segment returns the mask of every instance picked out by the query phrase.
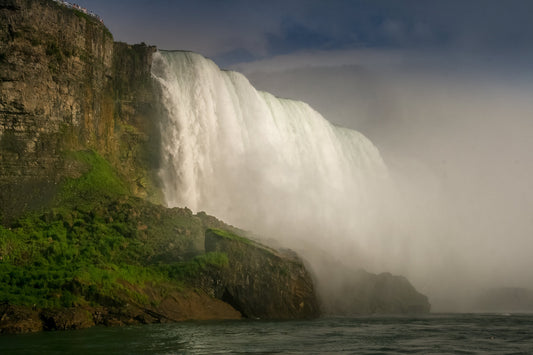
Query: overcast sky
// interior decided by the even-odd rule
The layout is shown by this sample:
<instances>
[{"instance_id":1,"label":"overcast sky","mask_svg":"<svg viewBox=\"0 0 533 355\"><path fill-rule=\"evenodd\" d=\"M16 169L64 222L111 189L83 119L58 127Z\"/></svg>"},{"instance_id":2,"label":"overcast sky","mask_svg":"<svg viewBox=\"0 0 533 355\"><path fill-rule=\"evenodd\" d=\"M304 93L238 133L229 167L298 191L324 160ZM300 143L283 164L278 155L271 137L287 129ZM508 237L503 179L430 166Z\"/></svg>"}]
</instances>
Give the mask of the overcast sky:
<instances>
[{"instance_id":1,"label":"overcast sky","mask_svg":"<svg viewBox=\"0 0 533 355\"><path fill-rule=\"evenodd\" d=\"M501 55L502 51L515 58L528 53L533 49L533 2L528 0L449 0L443 1L383 0L379 1L361 0L233 0L229 1L215 0L176 1L166 0L77 0L77 2L100 15L117 40L133 43L143 42L155 45L162 49L184 49L198 52L213 59L222 66L306 50L317 50L324 51L368 48L381 49L412 49Z\"/></svg>"}]
</instances>

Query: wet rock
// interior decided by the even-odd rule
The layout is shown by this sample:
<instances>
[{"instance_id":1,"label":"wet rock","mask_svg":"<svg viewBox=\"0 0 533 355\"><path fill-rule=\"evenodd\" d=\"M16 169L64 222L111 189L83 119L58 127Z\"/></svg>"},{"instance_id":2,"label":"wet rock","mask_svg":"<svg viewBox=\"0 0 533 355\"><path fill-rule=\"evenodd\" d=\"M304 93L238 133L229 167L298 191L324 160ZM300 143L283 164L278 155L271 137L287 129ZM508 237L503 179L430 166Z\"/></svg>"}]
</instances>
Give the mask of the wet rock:
<instances>
[{"instance_id":1,"label":"wet rock","mask_svg":"<svg viewBox=\"0 0 533 355\"><path fill-rule=\"evenodd\" d=\"M205 245L206 252L221 252L228 255L229 264L226 268L216 269L206 275L202 282L202 286L217 298L231 305L246 317L251 318L287 319L310 318L319 316L319 307L311 277L305 268L302 261L294 254L285 254L228 232L215 229L206 230Z\"/></svg>"},{"instance_id":2,"label":"wet rock","mask_svg":"<svg viewBox=\"0 0 533 355\"><path fill-rule=\"evenodd\" d=\"M4 304L0 306L0 333L24 333L35 332L43 330L43 325L38 311L28 307L18 306Z\"/></svg>"},{"instance_id":3,"label":"wet rock","mask_svg":"<svg viewBox=\"0 0 533 355\"><path fill-rule=\"evenodd\" d=\"M45 310L41 312L40 317L42 320L44 330L68 330L88 328L95 325L91 311L83 308L62 308L64 309Z\"/></svg>"}]
</instances>

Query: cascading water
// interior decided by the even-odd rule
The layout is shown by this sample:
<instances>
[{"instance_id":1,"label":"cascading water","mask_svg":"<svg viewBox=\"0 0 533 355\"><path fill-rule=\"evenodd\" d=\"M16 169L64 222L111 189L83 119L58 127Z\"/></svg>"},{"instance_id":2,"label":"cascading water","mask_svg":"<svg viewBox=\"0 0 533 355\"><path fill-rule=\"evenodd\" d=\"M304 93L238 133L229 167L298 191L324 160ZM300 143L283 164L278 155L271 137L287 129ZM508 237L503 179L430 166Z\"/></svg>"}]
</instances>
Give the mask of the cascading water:
<instances>
[{"instance_id":1,"label":"cascading water","mask_svg":"<svg viewBox=\"0 0 533 355\"><path fill-rule=\"evenodd\" d=\"M375 261L383 238L387 233L383 216L383 209L387 203L384 192L389 183L387 169L376 147L360 133L332 125L308 105L302 102L278 98L264 92L256 91L244 76L236 72L222 71L211 61L195 53L179 51L159 51L154 56L152 75L161 85L166 116L162 122L162 168L161 173L166 201L169 206L186 206L195 211L203 210L227 222L277 240L280 244L301 251L308 246L342 258L353 259L360 263Z\"/></svg>"}]
</instances>

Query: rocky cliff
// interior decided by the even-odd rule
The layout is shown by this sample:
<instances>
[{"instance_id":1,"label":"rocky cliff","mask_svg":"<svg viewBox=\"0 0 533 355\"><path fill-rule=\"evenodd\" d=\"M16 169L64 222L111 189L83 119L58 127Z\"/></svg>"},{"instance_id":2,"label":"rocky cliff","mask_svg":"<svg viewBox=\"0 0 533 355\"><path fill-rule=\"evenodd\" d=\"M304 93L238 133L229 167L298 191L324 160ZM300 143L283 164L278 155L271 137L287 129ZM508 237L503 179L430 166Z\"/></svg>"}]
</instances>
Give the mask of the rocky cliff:
<instances>
[{"instance_id":1,"label":"rocky cliff","mask_svg":"<svg viewBox=\"0 0 533 355\"><path fill-rule=\"evenodd\" d=\"M156 48L143 45L132 46L114 42L111 34L101 22L82 12L67 8L51 0L0 0L0 138L0 216L6 219L43 205L55 193L57 183L66 177L79 175L78 169L65 161L63 152L68 150L93 149L110 161L122 175L135 195L157 199L155 183L149 169L157 165L157 132L154 119L157 109L150 77L151 54Z\"/></svg>"},{"instance_id":2,"label":"rocky cliff","mask_svg":"<svg viewBox=\"0 0 533 355\"><path fill-rule=\"evenodd\" d=\"M319 310L314 294L313 283L309 274L296 254L289 251L283 253L246 239L224 230L214 229L208 229L205 238L205 252L221 252L230 256L227 268L219 269L202 279L203 287L216 297L230 304L244 315L251 318L266 318L289 319L306 318L318 316Z\"/></svg>"}]
</instances>

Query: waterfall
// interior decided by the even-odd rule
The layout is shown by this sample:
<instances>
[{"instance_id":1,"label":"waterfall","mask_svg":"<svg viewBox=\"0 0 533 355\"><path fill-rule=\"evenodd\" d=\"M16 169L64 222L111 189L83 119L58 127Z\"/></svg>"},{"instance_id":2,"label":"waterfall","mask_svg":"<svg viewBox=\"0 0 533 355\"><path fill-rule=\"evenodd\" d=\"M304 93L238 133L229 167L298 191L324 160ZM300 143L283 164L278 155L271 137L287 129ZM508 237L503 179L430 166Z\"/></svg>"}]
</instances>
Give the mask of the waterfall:
<instances>
[{"instance_id":1,"label":"waterfall","mask_svg":"<svg viewBox=\"0 0 533 355\"><path fill-rule=\"evenodd\" d=\"M212 61L194 53L181 51L160 51L154 54L152 74L161 87L163 104L166 112L162 120L162 168L160 174L163 184L164 195L169 206L186 206L195 211L204 211L232 224L275 239L285 246L300 249L306 244L311 244L331 254L351 257L367 255L367 261L375 257L386 233L383 210L387 203L385 191L389 181L387 169L376 147L359 132L332 125L306 103L276 97L266 92L256 91L243 74L221 70ZM371 250L373 254L363 254Z\"/></svg>"}]
</instances>

